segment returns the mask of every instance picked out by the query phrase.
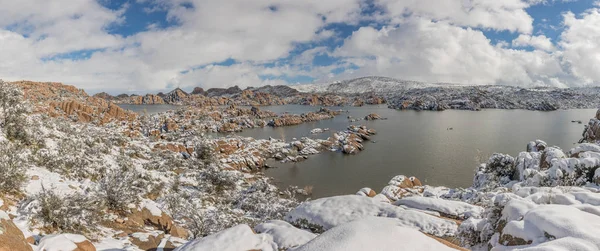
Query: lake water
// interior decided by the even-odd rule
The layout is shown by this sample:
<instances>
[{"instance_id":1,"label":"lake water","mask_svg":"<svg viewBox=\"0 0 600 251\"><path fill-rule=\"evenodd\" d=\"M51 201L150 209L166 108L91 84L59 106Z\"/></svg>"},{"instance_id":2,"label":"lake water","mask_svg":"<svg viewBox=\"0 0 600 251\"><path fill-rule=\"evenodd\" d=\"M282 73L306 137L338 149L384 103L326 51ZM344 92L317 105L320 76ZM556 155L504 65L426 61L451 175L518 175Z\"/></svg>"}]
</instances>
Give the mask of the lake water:
<instances>
[{"instance_id":1,"label":"lake water","mask_svg":"<svg viewBox=\"0 0 600 251\"><path fill-rule=\"evenodd\" d=\"M279 185L313 186L313 198L354 193L363 187L371 187L378 192L394 176L400 174L417 177L426 184L453 187L467 187L471 185L475 170L480 160L485 162L492 153L499 152L515 156L520 152L526 150L527 143L532 140L541 139L552 145L568 150L580 139L584 126L595 113L594 109L566 110L547 112L520 110L485 110L476 112L448 110L443 112L421 111L401 111L390 109L384 106L330 108L349 111L333 119L314 122L289 127L252 129L237 134L257 138L282 138L288 140L305 136L325 138L331 135L331 131L315 135L309 133L312 128L329 128L333 131L344 130L349 124L362 125L378 130L378 134L371 138L374 142L365 142L365 150L356 155L347 155L331 152L310 156L308 160L298 163L280 163L272 160L269 164L278 167L265 170L266 174L274 178ZM287 105L261 108L279 112L300 113L317 110L318 107ZM362 118L370 113L377 113L388 120L348 122L347 115ZM584 124L572 123L571 120L581 120Z\"/></svg>"},{"instance_id":2,"label":"lake water","mask_svg":"<svg viewBox=\"0 0 600 251\"><path fill-rule=\"evenodd\" d=\"M180 106L164 104L156 105L140 105L122 104L118 104L118 106L124 109L132 111L141 115L145 114L143 113L154 114L171 110L175 110L179 108Z\"/></svg>"}]
</instances>

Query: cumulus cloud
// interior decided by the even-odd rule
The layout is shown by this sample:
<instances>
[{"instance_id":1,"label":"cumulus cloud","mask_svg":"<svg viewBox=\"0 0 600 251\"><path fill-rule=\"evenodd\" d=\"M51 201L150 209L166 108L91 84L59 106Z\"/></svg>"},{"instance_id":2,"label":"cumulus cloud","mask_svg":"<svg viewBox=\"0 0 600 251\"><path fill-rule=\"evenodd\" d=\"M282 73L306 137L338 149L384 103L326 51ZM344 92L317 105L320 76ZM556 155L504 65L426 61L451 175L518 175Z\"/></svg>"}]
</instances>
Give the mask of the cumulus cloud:
<instances>
[{"instance_id":1,"label":"cumulus cloud","mask_svg":"<svg viewBox=\"0 0 600 251\"><path fill-rule=\"evenodd\" d=\"M486 0L449 0L445 1L431 0L406 0L402 1L392 0L376 0L377 4L383 6L392 20L401 23L407 15L417 16L435 20L441 20L461 26L475 27L531 33L533 18L524 10L533 3L519 0L504 0L500 1Z\"/></svg>"},{"instance_id":2,"label":"cumulus cloud","mask_svg":"<svg viewBox=\"0 0 600 251\"><path fill-rule=\"evenodd\" d=\"M422 18L412 18L401 25L394 27L384 27L378 30L371 27L364 27L355 32L334 54L352 62L361 68L351 74L357 76L369 73L406 79L411 79L429 82L448 82L468 84L506 84L527 86L536 84L564 86L558 78L563 73L557 56L541 51L535 51L531 52L504 48L500 46L493 46L482 31L456 26L443 21L436 22Z\"/></svg>"},{"instance_id":3,"label":"cumulus cloud","mask_svg":"<svg viewBox=\"0 0 600 251\"><path fill-rule=\"evenodd\" d=\"M525 34L520 34L517 38L512 41L512 45L515 47L520 47L531 46L537 49L543 50L546 51L550 51L554 50L554 46L551 40L545 36L544 35L534 36L529 35Z\"/></svg>"},{"instance_id":4,"label":"cumulus cloud","mask_svg":"<svg viewBox=\"0 0 600 251\"><path fill-rule=\"evenodd\" d=\"M596 9L590 9L579 18L569 11L564 16L564 24L566 27L565 31L561 34L561 40L559 44L563 49L563 59L564 63L570 66L571 74L586 84L596 84L600 83L600 71L598 67L600 63L600 10Z\"/></svg>"}]
</instances>

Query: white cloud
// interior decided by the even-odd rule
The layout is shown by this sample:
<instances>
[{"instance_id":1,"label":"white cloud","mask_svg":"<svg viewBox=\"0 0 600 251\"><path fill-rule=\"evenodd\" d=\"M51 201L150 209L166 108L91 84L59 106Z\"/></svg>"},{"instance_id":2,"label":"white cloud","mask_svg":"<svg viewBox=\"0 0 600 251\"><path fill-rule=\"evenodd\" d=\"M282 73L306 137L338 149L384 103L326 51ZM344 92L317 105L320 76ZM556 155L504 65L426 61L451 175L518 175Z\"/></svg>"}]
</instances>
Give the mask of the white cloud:
<instances>
[{"instance_id":1,"label":"white cloud","mask_svg":"<svg viewBox=\"0 0 600 251\"><path fill-rule=\"evenodd\" d=\"M450 23L462 26L485 28L500 30L516 31L524 33L531 33L532 29L533 18L524 10L532 4L519 0L446 0L442 1L436 0L405 0L401 1L393 0L376 0L377 3L385 8L392 19L397 23L402 23L405 17L409 15L430 19L447 21Z\"/></svg>"},{"instance_id":2,"label":"white cloud","mask_svg":"<svg viewBox=\"0 0 600 251\"><path fill-rule=\"evenodd\" d=\"M512 41L512 46L516 47L520 47L531 46L537 49L543 50L546 51L552 51L554 50L554 46L551 40L544 35L534 36L529 35L525 34L520 34L517 38Z\"/></svg>"},{"instance_id":3,"label":"white cloud","mask_svg":"<svg viewBox=\"0 0 600 251\"><path fill-rule=\"evenodd\" d=\"M369 27L363 27L346 40L343 46L335 51L334 55L345 57L350 61L358 65L360 69L351 74L357 76L370 74L389 76L405 79L418 80L429 82L448 82L468 84L506 84L527 86L536 84L555 85L562 72L557 56L541 51L530 52L518 50L506 49L501 46L493 46L481 31L460 27L444 22L435 22L421 18L413 18L398 27L384 27L379 30Z\"/></svg>"},{"instance_id":4,"label":"white cloud","mask_svg":"<svg viewBox=\"0 0 600 251\"><path fill-rule=\"evenodd\" d=\"M563 63L570 66L571 74L582 81L585 84L600 84L600 72L599 68L600 62L600 10L596 9L591 9L578 18L571 12L564 14L564 24L566 28L561 35L559 44L563 51Z\"/></svg>"}]
</instances>

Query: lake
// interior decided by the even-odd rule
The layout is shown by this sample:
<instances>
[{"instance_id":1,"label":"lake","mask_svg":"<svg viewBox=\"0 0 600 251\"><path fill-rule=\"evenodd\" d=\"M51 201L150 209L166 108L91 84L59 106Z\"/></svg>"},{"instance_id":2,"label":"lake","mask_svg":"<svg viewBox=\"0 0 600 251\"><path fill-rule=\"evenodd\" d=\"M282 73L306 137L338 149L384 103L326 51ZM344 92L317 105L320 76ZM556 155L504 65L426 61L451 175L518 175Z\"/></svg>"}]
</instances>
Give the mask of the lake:
<instances>
[{"instance_id":1,"label":"lake","mask_svg":"<svg viewBox=\"0 0 600 251\"><path fill-rule=\"evenodd\" d=\"M282 163L270 160L269 164L276 167L264 171L282 187L290 185L303 186L313 186L313 198L354 193L363 187L371 187L378 192L394 176L400 174L417 177L426 184L437 186L441 185L449 187L469 187L472 183L474 171L480 162L485 162L493 152L497 152L509 154L516 157L519 152L526 150L527 143L532 140L541 139L552 145L558 146L565 150L571 149L581 136L584 126L595 114L595 109L565 110L547 112L520 110L500 110L466 111L448 110L440 112L426 111L402 111L389 109L385 106L367 106L363 107L331 107L349 111L333 119L286 127L251 129L237 134L244 136L259 138L282 138L288 140L305 136L325 138L331 135L331 131L315 135L309 133L312 128L329 128L333 131L344 130L349 124L362 125L378 130L378 134L371 138L374 142L365 142L365 150L356 155L346 155L334 152L328 152L311 156L305 161L297 163ZM280 112L300 113L317 110L318 107L288 105L260 108ZM362 118L370 113L377 113L388 120L348 122L347 116ZM581 120L584 124L572 123L571 120Z\"/></svg>"}]
</instances>

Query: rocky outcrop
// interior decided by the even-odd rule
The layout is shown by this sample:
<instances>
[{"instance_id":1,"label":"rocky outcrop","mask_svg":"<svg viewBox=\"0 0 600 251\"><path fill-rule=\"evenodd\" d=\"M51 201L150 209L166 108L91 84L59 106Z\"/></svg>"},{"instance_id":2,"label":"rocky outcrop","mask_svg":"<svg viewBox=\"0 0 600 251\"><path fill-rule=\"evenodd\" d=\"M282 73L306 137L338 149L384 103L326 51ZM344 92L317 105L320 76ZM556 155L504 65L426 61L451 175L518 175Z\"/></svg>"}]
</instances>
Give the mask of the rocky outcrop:
<instances>
[{"instance_id":1,"label":"rocky outcrop","mask_svg":"<svg viewBox=\"0 0 600 251\"><path fill-rule=\"evenodd\" d=\"M148 94L144 96L140 96L134 95L130 96L127 101L123 102L124 103L139 105L148 104L146 105L165 104L164 100L160 96L151 94Z\"/></svg>"},{"instance_id":2,"label":"rocky outcrop","mask_svg":"<svg viewBox=\"0 0 600 251\"><path fill-rule=\"evenodd\" d=\"M206 96L207 94L207 93L203 88L199 87L195 87L191 93L193 95L201 95Z\"/></svg>"},{"instance_id":3,"label":"rocky outcrop","mask_svg":"<svg viewBox=\"0 0 600 251\"><path fill-rule=\"evenodd\" d=\"M333 149L337 148L346 154L356 154L364 149L363 142L365 140L369 140L372 135L376 134L376 131L372 129L368 129L364 126L358 126L350 125L346 131L338 132L334 134L330 141L334 142L333 145Z\"/></svg>"},{"instance_id":4,"label":"rocky outcrop","mask_svg":"<svg viewBox=\"0 0 600 251\"><path fill-rule=\"evenodd\" d=\"M114 99L116 98L111 95L105 92L101 92L101 93L94 94L93 97L99 98L107 100L109 100L109 101Z\"/></svg>"},{"instance_id":5,"label":"rocky outcrop","mask_svg":"<svg viewBox=\"0 0 600 251\"><path fill-rule=\"evenodd\" d=\"M23 89L25 98L31 101L35 106L35 111L41 113L45 113L53 117L68 117L76 121L85 122L93 122L99 124L103 124L115 121L131 121L137 117L136 113L129 112L102 98L88 96L84 91L71 86L65 85L58 83L47 83L24 81L19 82L13 82Z\"/></svg>"},{"instance_id":6,"label":"rocky outcrop","mask_svg":"<svg viewBox=\"0 0 600 251\"><path fill-rule=\"evenodd\" d=\"M179 88L176 88L176 89L168 93L163 97L162 97L165 102L165 103L172 104L185 104L188 100L188 98L189 94Z\"/></svg>"},{"instance_id":7,"label":"rocky outcrop","mask_svg":"<svg viewBox=\"0 0 600 251\"><path fill-rule=\"evenodd\" d=\"M237 94L241 93L242 91L238 86L234 86L226 89L224 88L211 88L206 91L207 92L207 96L211 97L224 96L230 95Z\"/></svg>"},{"instance_id":8,"label":"rocky outcrop","mask_svg":"<svg viewBox=\"0 0 600 251\"><path fill-rule=\"evenodd\" d=\"M330 119L342 113L338 111L332 111L326 108L322 108L317 112L310 112L305 114L297 115L284 114L277 118L272 119L268 124L269 126L276 127L295 125L307 122L316 121L327 119Z\"/></svg>"},{"instance_id":9,"label":"rocky outcrop","mask_svg":"<svg viewBox=\"0 0 600 251\"><path fill-rule=\"evenodd\" d=\"M590 143L595 143L600 140L600 108L596 113L595 117L591 119L585 127L583 133L582 132L582 137L579 141L579 143L589 142Z\"/></svg>"},{"instance_id":10,"label":"rocky outcrop","mask_svg":"<svg viewBox=\"0 0 600 251\"><path fill-rule=\"evenodd\" d=\"M125 224L134 225L141 227L147 226L152 227L157 230L163 231L166 234L170 234L175 237L186 239L188 236L188 231L174 223L172 218L164 212L158 208L155 202L146 199L142 201L141 208L132 210L132 213L129 214L125 223Z\"/></svg>"},{"instance_id":11,"label":"rocky outcrop","mask_svg":"<svg viewBox=\"0 0 600 251\"><path fill-rule=\"evenodd\" d=\"M380 115L373 113L371 114L370 114L366 116L365 117L364 119L369 121L370 120L378 120L383 118Z\"/></svg>"}]
</instances>

